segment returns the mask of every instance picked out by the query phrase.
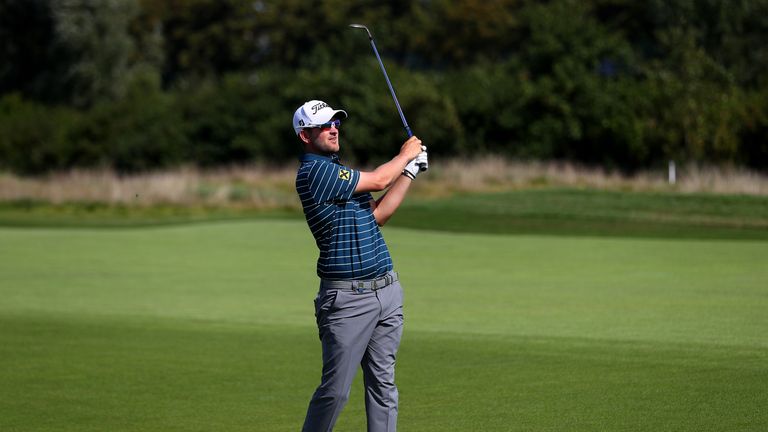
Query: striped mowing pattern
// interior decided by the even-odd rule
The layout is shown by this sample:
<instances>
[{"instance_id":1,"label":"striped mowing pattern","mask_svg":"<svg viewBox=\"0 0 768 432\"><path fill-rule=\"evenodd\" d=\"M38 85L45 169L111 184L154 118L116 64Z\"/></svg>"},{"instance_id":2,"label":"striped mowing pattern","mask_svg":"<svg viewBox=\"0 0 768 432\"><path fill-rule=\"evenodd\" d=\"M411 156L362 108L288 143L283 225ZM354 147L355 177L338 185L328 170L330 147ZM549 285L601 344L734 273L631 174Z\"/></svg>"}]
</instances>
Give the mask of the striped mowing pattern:
<instances>
[{"instance_id":1,"label":"striped mowing pattern","mask_svg":"<svg viewBox=\"0 0 768 432\"><path fill-rule=\"evenodd\" d=\"M370 193L353 193L360 177L360 173L342 165L336 156L328 157L312 154L304 154L296 178L296 189L302 204L306 219L320 252L317 263L317 273L320 278L334 280L352 280L369 279L384 275L393 268L391 257L371 210L370 202L373 198Z\"/></svg>"}]
</instances>

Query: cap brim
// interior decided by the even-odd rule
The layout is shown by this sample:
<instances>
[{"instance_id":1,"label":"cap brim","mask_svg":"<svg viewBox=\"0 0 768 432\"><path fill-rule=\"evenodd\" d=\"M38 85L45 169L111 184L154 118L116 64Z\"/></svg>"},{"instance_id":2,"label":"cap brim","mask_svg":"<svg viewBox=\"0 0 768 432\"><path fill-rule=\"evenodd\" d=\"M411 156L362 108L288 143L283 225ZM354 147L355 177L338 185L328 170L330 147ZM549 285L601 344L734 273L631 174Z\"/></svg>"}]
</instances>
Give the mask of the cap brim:
<instances>
[{"instance_id":1,"label":"cap brim","mask_svg":"<svg viewBox=\"0 0 768 432\"><path fill-rule=\"evenodd\" d=\"M339 118L346 118L348 117L347 113L343 110L334 110L333 115L327 120L329 120L340 116L338 115L340 112L344 116Z\"/></svg>"},{"instance_id":2,"label":"cap brim","mask_svg":"<svg viewBox=\"0 0 768 432\"><path fill-rule=\"evenodd\" d=\"M330 116L327 117L322 120L318 120L318 122L316 123L309 124L305 127L307 128L316 127L324 123L326 123L335 118L347 118L348 117L347 113L343 110L333 110ZM340 114L344 115L342 117L338 114Z\"/></svg>"}]
</instances>

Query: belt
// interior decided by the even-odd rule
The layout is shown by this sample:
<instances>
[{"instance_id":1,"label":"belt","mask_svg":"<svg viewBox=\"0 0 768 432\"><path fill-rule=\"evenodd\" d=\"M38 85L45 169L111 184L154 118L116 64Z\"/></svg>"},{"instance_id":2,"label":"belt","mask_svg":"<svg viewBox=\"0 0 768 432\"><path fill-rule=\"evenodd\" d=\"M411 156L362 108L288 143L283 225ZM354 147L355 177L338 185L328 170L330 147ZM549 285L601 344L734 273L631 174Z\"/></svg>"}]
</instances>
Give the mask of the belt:
<instances>
[{"instance_id":1,"label":"belt","mask_svg":"<svg viewBox=\"0 0 768 432\"><path fill-rule=\"evenodd\" d=\"M361 280L330 280L322 279L322 287L326 289L337 289L358 291L359 292L363 292L367 290L374 291L384 288L395 282L399 279L397 272L391 271L383 276L375 279Z\"/></svg>"}]
</instances>

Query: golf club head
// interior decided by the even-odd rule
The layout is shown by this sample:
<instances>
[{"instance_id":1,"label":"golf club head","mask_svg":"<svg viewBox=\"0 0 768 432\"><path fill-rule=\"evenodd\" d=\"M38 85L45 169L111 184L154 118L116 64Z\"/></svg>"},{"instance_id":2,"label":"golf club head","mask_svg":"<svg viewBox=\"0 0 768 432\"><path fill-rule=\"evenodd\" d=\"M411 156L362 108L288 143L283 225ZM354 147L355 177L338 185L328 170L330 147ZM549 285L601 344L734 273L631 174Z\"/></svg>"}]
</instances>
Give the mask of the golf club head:
<instances>
[{"instance_id":1,"label":"golf club head","mask_svg":"<svg viewBox=\"0 0 768 432\"><path fill-rule=\"evenodd\" d=\"M369 39L373 39L372 35L370 31L365 25L359 24L350 24L349 27L363 29L366 31L369 37Z\"/></svg>"}]
</instances>

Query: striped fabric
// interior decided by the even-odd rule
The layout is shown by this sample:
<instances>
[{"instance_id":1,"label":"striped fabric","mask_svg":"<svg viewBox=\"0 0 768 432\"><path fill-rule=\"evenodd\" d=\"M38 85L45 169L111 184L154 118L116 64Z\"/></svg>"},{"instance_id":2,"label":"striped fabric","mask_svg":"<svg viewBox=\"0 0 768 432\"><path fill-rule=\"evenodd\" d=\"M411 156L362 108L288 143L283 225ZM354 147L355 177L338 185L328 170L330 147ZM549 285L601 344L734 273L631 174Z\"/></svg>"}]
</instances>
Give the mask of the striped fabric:
<instances>
[{"instance_id":1,"label":"striped fabric","mask_svg":"<svg viewBox=\"0 0 768 432\"><path fill-rule=\"evenodd\" d=\"M353 193L360 179L360 173L342 165L336 156L328 157L312 154L304 154L296 178L296 189L302 204L306 219L320 252L317 264L317 273L320 278L332 280L353 280L370 279L384 275L393 268L391 257L371 210L370 202L373 198L370 193Z\"/></svg>"}]
</instances>

